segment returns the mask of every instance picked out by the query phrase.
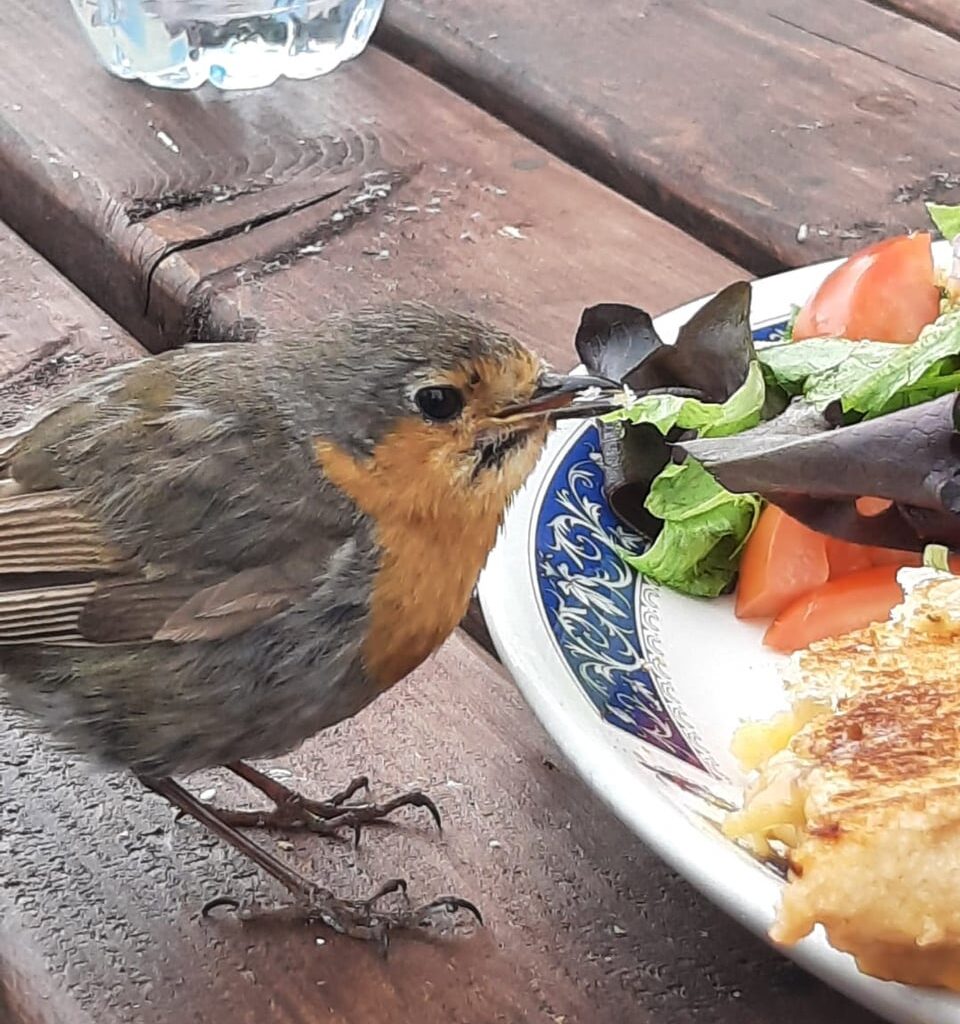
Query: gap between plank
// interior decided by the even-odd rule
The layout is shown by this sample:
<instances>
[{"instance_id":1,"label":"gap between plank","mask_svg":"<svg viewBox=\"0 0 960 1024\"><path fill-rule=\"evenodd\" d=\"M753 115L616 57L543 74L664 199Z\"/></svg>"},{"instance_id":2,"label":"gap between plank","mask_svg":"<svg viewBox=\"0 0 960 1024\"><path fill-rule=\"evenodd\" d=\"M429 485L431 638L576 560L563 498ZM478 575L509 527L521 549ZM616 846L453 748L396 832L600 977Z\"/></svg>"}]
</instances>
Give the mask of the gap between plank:
<instances>
[{"instance_id":1,"label":"gap between plank","mask_svg":"<svg viewBox=\"0 0 960 1024\"><path fill-rule=\"evenodd\" d=\"M227 239L280 219L284 217L310 208L335 197L347 188L346 184L317 196L287 204L282 207L206 234L201 237L177 242L165 247L154 259L147 272L145 284L144 317L148 317L154 279L162 264L172 255Z\"/></svg>"},{"instance_id":2,"label":"gap between plank","mask_svg":"<svg viewBox=\"0 0 960 1024\"><path fill-rule=\"evenodd\" d=\"M464 69L430 43L417 37L415 19L399 10L390 22L381 21L373 40L374 45L492 115L561 160L683 231L696 241L738 264L758 278L791 268L743 229L689 201L649 175L633 173L622 168L601 143L580 137L549 110L538 109L480 67L474 72Z\"/></svg>"},{"instance_id":3,"label":"gap between plank","mask_svg":"<svg viewBox=\"0 0 960 1024\"><path fill-rule=\"evenodd\" d=\"M909 5L905 5L898 0L866 0L872 5L891 14L896 15L923 26L951 39L960 40L960 31L955 31L936 22L932 16L927 16L917 11L911 10Z\"/></svg>"}]
</instances>

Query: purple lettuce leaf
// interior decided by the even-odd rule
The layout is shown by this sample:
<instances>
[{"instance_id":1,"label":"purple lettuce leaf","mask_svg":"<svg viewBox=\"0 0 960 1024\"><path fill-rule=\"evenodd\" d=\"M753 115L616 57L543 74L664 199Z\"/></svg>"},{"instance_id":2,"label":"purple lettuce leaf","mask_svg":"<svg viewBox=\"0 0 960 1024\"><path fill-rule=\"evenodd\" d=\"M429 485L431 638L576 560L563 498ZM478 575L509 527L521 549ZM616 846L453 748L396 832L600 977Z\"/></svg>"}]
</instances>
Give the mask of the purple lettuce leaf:
<instances>
[{"instance_id":1,"label":"purple lettuce leaf","mask_svg":"<svg viewBox=\"0 0 960 1024\"><path fill-rule=\"evenodd\" d=\"M659 391L722 404L743 385L755 354L749 322L751 290L747 282L735 282L713 297L680 329L675 346L662 343L647 312L636 307L615 303L592 306L583 312L576 337L576 350L589 372L628 384L638 395ZM644 504L653 481L672 458L668 440L677 441L690 433L674 429L666 438L651 424L601 424L606 497L619 521L642 536L654 539L663 523L647 511Z\"/></svg>"},{"instance_id":2,"label":"purple lettuce leaf","mask_svg":"<svg viewBox=\"0 0 960 1024\"><path fill-rule=\"evenodd\" d=\"M953 394L848 426L833 427L818 413L800 400L774 420L737 435L721 438L682 439L673 447L677 455L696 458L724 488L736 493L754 492L815 530L854 542L903 550L920 550L933 543L960 548L960 396ZM883 497L895 503L886 513L869 517L860 515L854 502L861 496Z\"/></svg>"}]
</instances>

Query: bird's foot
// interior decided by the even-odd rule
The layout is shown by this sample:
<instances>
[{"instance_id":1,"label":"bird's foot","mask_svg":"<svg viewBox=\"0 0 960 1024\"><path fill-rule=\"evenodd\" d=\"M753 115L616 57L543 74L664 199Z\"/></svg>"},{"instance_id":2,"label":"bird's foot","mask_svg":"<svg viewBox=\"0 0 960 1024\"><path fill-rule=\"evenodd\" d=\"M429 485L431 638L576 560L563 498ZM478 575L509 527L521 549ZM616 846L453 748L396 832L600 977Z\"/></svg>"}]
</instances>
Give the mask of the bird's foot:
<instances>
[{"instance_id":1,"label":"bird's foot","mask_svg":"<svg viewBox=\"0 0 960 1024\"><path fill-rule=\"evenodd\" d=\"M443 896L416 907L411 907L407 895L407 883L401 879L393 879L384 884L368 898L361 900L340 899L322 887L305 882L294 903L284 910L302 920L322 923L336 932L358 940L376 942L385 954L387 950L391 933L399 930L426 931L463 910L472 915L480 925L484 924L481 913L472 902L457 896ZM206 903L202 912L205 916L216 907L226 906L240 910L239 902L231 897L218 897ZM401 895L406 906L398 910L385 909L380 905L384 898L397 892ZM255 915L252 911L243 911L242 916L249 919Z\"/></svg>"},{"instance_id":2,"label":"bird's foot","mask_svg":"<svg viewBox=\"0 0 960 1024\"><path fill-rule=\"evenodd\" d=\"M357 793L368 788L368 779L363 776L353 779L344 790L323 801L308 798L243 762L229 764L229 769L267 796L274 805L273 809L262 811L230 810L212 807L222 822L236 828L261 828L302 829L326 836L339 835L344 828L352 830L357 843L363 826L385 820L401 807L422 807L428 810L438 829L442 828L439 810L427 795L418 790L402 794L382 803L366 802L348 802Z\"/></svg>"},{"instance_id":3,"label":"bird's foot","mask_svg":"<svg viewBox=\"0 0 960 1024\"><path fill-rule=\"evenodd\" d=\"M457 896L444 896L414 908L410 907L406 898L407 884L401 879L390 880L366 900L345 900L304 877L220 817L218 813L170 778L152 778L140 776L146 786L225 841L283 885L294 897L293 905L285 909L301 919L321 922L339 933L358 939L378 942L385 953L391 932L402 930L425 930L440 924L444 914L451 916L466 910L482 925L482 916L474 903ZM209 900L203 909L204 916L219 905L240 909L239 901L228 895ZM384 898L393 893L399 893L407 905L399 910L382 909L379 905ZM248 911L243 916L252 916Z\"/></svg>"}]
</instances>

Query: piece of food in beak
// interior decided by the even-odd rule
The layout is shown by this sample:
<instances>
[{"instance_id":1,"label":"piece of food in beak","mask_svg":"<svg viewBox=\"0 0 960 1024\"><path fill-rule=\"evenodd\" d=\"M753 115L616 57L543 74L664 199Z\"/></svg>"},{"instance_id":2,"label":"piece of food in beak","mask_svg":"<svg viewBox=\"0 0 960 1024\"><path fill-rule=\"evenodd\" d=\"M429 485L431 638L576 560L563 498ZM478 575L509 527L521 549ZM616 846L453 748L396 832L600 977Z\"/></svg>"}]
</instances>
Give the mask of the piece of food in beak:
<instances>
[{"instance_id":1,"label":"piece of food in beak","mask_svg":"<svg viewBox=\"0 0 960 1024\"><path fill-rule=\"evenodd\" d=\"M542 376L536 389L527 401L506 407L499 412L497 419L511 420L548 415L555 419L563 415L588 417L608 412L620 407L623 393L622 385L602 377L586 375L562 375L547 373Z\"/></svg>"}]
</instances>

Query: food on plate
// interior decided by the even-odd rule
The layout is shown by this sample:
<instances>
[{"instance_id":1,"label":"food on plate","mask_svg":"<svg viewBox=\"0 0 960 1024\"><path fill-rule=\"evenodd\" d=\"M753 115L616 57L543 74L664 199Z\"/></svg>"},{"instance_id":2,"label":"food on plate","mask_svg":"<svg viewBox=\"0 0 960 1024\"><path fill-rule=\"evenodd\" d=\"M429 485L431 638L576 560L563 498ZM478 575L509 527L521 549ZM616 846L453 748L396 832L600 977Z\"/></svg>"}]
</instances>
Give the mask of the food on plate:
<instances>
[{"instance_id":1,"label":"food on plate","mask_svg":"<svg viewBox=\"0 0 960 1024\"><path fill-rule=\"evenodd\" d=\"M894 607L900 603L902 593L897 582L898 564L886 564L863 569L830 580L800 595L779 611L764 635L764 644L778 651L789 653L831 636L838 636L886 620Z\"/></svg>"},{"instance_id":2,"label":"food on plate","mask_svg":"<svg viewBox=\"0 0 960 1024\"><path fill-rule=\"evenodd\" d=\"M881 551L885 549L872 549L868 546L855 544L834 537L824 536L824 542L827 554L830 578L835 579L868 568L874 564L873 551ZM911 558L912 553L891 552L891 564L901 564L901 557ZM860 499L857 499L857 508L862 513Z\"/></svg>"},{"instance_id":3,"label":"food on plate","mask_svg":"<svg viewBox=\"0 0 960 1024\"><path fill-rule=\"evenodd\" d=\"M727 817L723 831L762 857L786 857L790 872L771 937L779 943L793 945L820 923L833 947L853 954L861 970L882 979L960 989L960 778L960 577L923 569L903 571L914 583L889 619L867 628L816 643L795 655L789 667L788 692L792 707L766 724L749 723L736 735L734 750L746 769L757 772L747 790L743 808Z\"/></svg>"},{"instance_id":4,"label":"food on plate","mask_svg":"<svg viewBox=\"0 0 960 1024\"><path fill-rule=\"evenodd\" d=\"M847 259L824 280L817 292L801 309L794 323L792 335L794 340L818 337L830 337L896 343L910 343L916 340L922 328L939 316L941 294L935 280L930 233L918 233L885 239L864 248Z\"/></svg>"},{"instance_id":5,"label":"food on plate","mask_svg":"<svg viewBox=\"0 0 960 1024\"><path fill-rule=\"evenodd\" d=\"M789 708L765 723L747 723L737 732L732 749L752 777L742 808L728 816L723 830L761 857L786 861L790 874L772 937L792 945L822 924L833 947L852 953L862 970L881 978L960 988L960 594L960 514L960 208L934 207L933 221L955 244L954 267L937 272L926 232L887 240L857 253L826 278L775 342L754 341L750 325L750 287L738 281L702 304L671 346L664 344L647 313L626 305L597 306L583 314L576 350L590 371L625 383L625 404L600 424L606 495L619 521L648 542L621 555L648 578L686 594L707 599L730 594L738 618L764 622L764 643L789 656Z\"/></svg>"},{"instance_id":6,"label":"food on plate","mask_svg":"<svg viewBox=\"0 0 960 1024\"><path fill-rule=\"evenodd\" d=\"M854 600L859 613L888 611L883 601L860 599L860 587L875 567L916 565L929 543L960 547L960 235L960 207L930 207L937 227L957 235L957 269L935 273L928 232L888 239L856 253L830 274L797 314L783 341L754 344L750 324L750 286L737 281L703 304L679 332L675 345L664 345L647 313L627 305L597 305L584 313L576 338L577 352L590 371L625 383L625 406L604 418L601 443L608 501L620 522L649 542L641 553L623 551L623 558L646 577L688 595L711 598L735 591L738 617L775 619L766 641L782 649L813 639L820 629L865 625L861 617L833 614L841 593ZM849 575L846 589L834 584Z\"/></svg>"},{"instance_id":7,"label":"food on plate","mask_svg":"<svg viewBox=\"0 0 960 1024\"><path fill-rule=\"evenodd\" d=\"M603 439L607 498L618 519L650 540L649 548L640 556L624 553L624 558L647 577L692 595L713 597L728 589L736 575L740 551L760 511L760 499L748 494L735 495L723 489L692 460L672 464L669 443L689 435L719 436L753 427L763 416L767 391L749 327L750 287L739 281L720 292L681 329L675 345L664 345L646 314L629 306L601 305L585 311L576 337L580 359L597 374L622 381L637 397L604 426Z\"/></svg>"},{"instance_id":8,"label":"food on plate","mask_svg":"<svg viewBox=\"0 0 960 1024\"><path fill-rule=\"evenodd\" d=\"M740 576L736 594L735 612L738 618L761 618L774 616L797 598L822 585L829 579L831 570L827 547L827 538L800 523L775 506L768 506L762 513L742 555L739 568Z\"/></svg>"},{"instance_id":9,"label":"food on plate","mask_svg":"<svg viewBox=\"0 0 960 1024\"><path fill-rule=\"evenodd\" d=\"M810 420L795 427L784 418L730 438L702 438L678 442L682 450L702 465L719 484L733 492L759 494L815 530L857 543L918 551L931 542L960 548L960 394L952 393L922 404L839 428ZM892 500L890 509L866 517L857 510L857 498L866 490Z\"/></svg>"},{"instance_id":10,"label":"food on plate","mask_svg":"<svg viewBox=\"0 0 960 1024\"><path fill-rule=\"evenodd\" d=\"M741 619L773 619L764 635L764 644L788 654L815 641L855 630L886 619L902 595L895 576L900 568L922 566L922 553L857 544L821 533L803 525L774 504L766 506L741 555L734 613ZM949 556L946 567L960 574L960 556ZM858 510L863 514L862 501L856 501Z\"/></svg>"}]
</instances>

